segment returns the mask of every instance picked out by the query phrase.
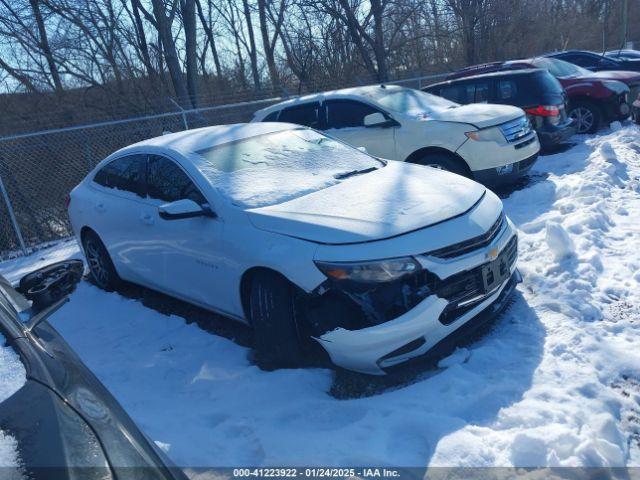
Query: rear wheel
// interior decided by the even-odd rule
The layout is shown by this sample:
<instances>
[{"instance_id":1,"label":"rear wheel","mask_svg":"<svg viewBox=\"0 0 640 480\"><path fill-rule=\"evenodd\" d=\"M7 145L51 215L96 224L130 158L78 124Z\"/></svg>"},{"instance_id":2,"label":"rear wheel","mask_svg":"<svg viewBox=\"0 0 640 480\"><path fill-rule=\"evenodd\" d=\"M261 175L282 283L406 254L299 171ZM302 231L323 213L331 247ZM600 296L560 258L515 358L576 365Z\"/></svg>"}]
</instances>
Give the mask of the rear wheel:
<instances>
[{"instance_id":1,"label":"rear wheel","mask_svg":"<svg viewBox=\"0 0 640 480\"><path fill-rule=\"evenodd\" d=\"M581 134L594 133L598 130L601 120L601 114L599 108L591 102L577 102L570 108L569 115L576 123L577 133Z\"/></svg>"},{"instance_id":2,"label":"rear wheel","mask_svg":"<svg viewBox=\"0 0 640 480\"><path fill-rule=\"evenodd\" d=\"M463 162L463 161L445 153L438 152L436 153L429 153L420 158L416 163L426 166L455 173L463 176L470 177L470 173L467 167Z\"/></svg>"},{"instance_id":3,"label":"rear wheel","mask_svg":"<svg viewBox=\"0 0 640 480\"><path fill-rule=\"evenodd\" d=\"M113 291L121 282L106 248L96 233L92 231L87 231L83 237L83 246L85 254L89 267L92 280L99 287L108 291Z\"/></svg>"},{"instance_id":4,"label":"rear wheel","mask_svg":"<svg viewBox=\"0 0 640 480\"><path fill-rule=\"evenodd\" d=\"M296 321L295 296L294 286L283 277L271 272L261 271L256 273L252 276L249 300L249 315L254 330L256 357L257 362L260 367L267 369L295 367L299 365L302 357L302 353L298 328Z\"/></svg>"}]
</instances>

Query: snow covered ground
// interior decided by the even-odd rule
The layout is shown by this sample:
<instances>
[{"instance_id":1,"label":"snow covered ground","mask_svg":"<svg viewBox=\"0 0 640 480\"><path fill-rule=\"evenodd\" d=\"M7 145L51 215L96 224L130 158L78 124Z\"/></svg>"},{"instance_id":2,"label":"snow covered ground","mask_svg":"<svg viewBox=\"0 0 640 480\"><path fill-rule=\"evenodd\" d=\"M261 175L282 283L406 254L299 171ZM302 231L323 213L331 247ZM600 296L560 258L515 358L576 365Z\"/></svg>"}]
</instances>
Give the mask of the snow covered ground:
<instances>
[{"instance_id":1,"label":"snow covered ground","mask_svg":"<svg viewBox=\"0 0 640 480\"><path fill-rule=\"evenodd\" d=\"M211 334L175 315L166 315L145 306L138 300L102 291L85 281L51 321L142 428L178 465L199 466L319 465L472 466L640 466L640 128L631 125L602 132L598 137L578 137L579 144L567 151L541 158L532 174L534 181L505 198L505 209L520 230L520 268L524 277L513 303L489 332L440 362L438 370L421 372L411 383L362 398L339 400L329 394L335 379L332 370L317 368L263 372L250 363L248 349L229 339ZM0 271L14 280L39 265L79 254L72 242L0 265Z\"/></svg>"}]
</instances>

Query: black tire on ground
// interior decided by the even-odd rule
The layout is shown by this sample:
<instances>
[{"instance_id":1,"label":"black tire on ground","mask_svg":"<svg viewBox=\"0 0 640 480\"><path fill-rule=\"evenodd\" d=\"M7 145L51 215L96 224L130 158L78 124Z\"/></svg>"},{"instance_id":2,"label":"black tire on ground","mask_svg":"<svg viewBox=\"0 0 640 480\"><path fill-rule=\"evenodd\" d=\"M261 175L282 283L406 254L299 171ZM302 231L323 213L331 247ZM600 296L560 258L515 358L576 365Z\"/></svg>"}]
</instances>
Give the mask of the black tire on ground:
<instances>
[{"instance_id":1,"label":"black tire on ground","mask_svg":"<svg viewBox=\"0 0 640 480\"><path fill-rule=\"evenodd\" d=\"M289 368L299 366L302 356L299 331L296 321L295 296L294 286L283 277L271 272L259 271L254 274L251 280L249 303L249 310L250 320L253 326L256 362L262 369Z\"/></svg>"},{"instance_id":2,"label":"black tire on ground","mask_svg":"<svg viewBox=\"0 0 640 480\"><path fill-rule=\"evenodd\" d=\"M92 231L87 231L83 236L82 241L85 254L90 271L91 278L97 286L107 291L113 291L121 284L121 280L116 271L107 249L96 233Z\"/></svg>"},{"instance_id":3,"label":"black tire on ground","mask_svg":"<svg viewBox=\"0 0 640 480\"><path fill-rule=\"evenodd\" d=\"M464 161L446 153L437 152L435 153L429 153L420 158L416 163L427 166L444 170L464 176L470 177L470 172Z\"/></svg>"},{"instance_id":4,"label":"black tire on ground","mask_svg":"<svg viewBox=\"0 0 640 480\"><path fill-rule=\"evenodd\" d=\"M576 120L577 133L582 134L587 134L595 133L600 127L602 116L601 112L598 106L591 102L585 101L579 101L571 104L569 111L569 116L575 120Z\"/></svg>"}]
</instances>

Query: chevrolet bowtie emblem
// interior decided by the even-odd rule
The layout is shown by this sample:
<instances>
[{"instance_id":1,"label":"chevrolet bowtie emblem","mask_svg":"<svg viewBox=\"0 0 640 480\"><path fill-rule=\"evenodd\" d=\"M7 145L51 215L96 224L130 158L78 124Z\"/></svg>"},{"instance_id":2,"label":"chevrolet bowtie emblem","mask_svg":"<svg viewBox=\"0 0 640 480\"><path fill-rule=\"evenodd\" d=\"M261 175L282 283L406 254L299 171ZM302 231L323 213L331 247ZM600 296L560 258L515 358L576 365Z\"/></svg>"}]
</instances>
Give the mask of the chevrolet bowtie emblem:
<instances>
[{"instance_id":1,"label":"chevrolet bowtie emblem","mask_svg":"<svg viewBox=\"0 0 640 480\"><path fill-rule=\"evenodd\" d=\"M494 248L493 248L487 252L486 257L489 260L494 260L497 258L498 254L498 248L496 247Z\"/></svg>"}]
</instances>

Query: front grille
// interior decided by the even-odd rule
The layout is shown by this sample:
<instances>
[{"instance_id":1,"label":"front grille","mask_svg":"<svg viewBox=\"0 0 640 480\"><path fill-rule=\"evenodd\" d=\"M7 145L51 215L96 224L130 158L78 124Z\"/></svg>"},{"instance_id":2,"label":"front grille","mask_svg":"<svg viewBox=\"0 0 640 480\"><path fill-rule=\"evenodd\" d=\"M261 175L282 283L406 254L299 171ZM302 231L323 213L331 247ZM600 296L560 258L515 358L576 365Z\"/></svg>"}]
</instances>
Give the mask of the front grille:
<instances>
[{"instance_id":1,"label":"front grille","mask_svg":"<svg viewBox=\"0 0 640 480\"><path fill-rule=\"evenodd\" d=\"M514 143L530 134L532 132L532 128L530 123L528 119L524 115L512 121L511 121L498 125L503 134L506 140L510 143Z\"/></svg>"},{"instance_id":2,"label":"front grille","mask_svg":"<svg viewBox=\"0 0 640 480\"><path fill-rule=\"evenodd\" d=\"M474 238L425 253L424 255L438 257L436 258L447 259L454 258L484 247L492 242L502 230L505 223L505 216L502 212L496 221L487 232Z\"/></svg>"},{"instance_id":3,"label":"front grille","mask_svg":"<svg viewBox=\"0 0 640 480\"><path fill-rule=\"evenodd\" d=\"M536 136L532 136L531 138L522 142L518 144L514 145L514 149L518 150L527 146L535 142L536 138Z\"/></svg>"},{"instance_id":4,"label":"front grille","mask_svg":"<svg viewBox=\"0 0 640 480\"><path fill-rule=\"evenodd\" d=\"M485 265L480 265L470 270L456 274L444 280L441 280L434 276L430 278L430 287L438 296L447 300L449 304L442 313L439 320L446 325L450 324L462 315L472 309L484 300L491 292L484 291L484 286L482 276L482 267ZM510 271L517 258L517 237L514 235L512 239L508 242L503 251L507 251L507 263Z\"/></svg>"}]
</instances>

